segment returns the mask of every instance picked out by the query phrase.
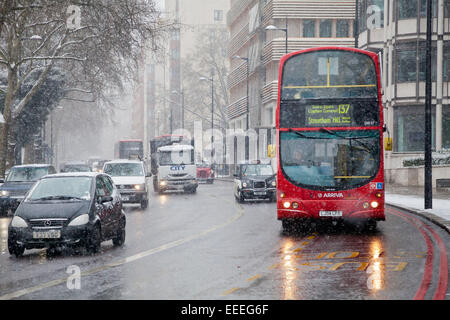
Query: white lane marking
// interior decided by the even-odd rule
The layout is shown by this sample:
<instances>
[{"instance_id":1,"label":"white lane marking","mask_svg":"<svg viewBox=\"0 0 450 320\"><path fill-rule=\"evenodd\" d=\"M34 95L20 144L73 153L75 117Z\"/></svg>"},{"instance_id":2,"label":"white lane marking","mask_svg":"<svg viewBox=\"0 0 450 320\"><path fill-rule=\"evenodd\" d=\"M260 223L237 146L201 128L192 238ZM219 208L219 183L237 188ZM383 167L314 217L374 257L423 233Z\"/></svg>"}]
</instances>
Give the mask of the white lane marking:
<instances>
[{"instance_id":1,"label":"white lane marking","mask_svg":"<svg viewBox=\"0 0 450 320\"><path fill-rule=\"evenodd\" d=\"M222 224L213 227L197 234L178 240L166 244L159 247L155 248L133 255L121 260L114 262L105 265L82 273L81 276L85 276L97 273L104 270L126 264L160 252L180 245L201 237L226 226L232 223L244 215L242 206L239 206L239 212L230 219ZM16 298L39 291L43 289L55 286L65 283L67 281L67 277L66 277L23 289L0 296L0 300L8 300Z\"/></svg>"}]
</instances>

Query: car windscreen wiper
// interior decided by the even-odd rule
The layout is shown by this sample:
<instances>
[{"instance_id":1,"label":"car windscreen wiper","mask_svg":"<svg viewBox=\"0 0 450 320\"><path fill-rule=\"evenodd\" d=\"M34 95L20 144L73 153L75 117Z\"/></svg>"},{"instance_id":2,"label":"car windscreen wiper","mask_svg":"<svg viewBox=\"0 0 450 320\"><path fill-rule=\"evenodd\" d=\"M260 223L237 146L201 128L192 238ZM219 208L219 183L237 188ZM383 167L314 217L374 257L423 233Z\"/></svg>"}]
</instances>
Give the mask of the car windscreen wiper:
<instances>
[{"instance_id":1,"label":"car windscreen wiper","mask_svg":"<svg viewBox=\"0 0 450 320\"><path fill-rule=\"evenodd\" d=\"M55 200L85 200L83 199L78 197L72 196L66 196L60 195L58 196L51 196L43 197L36 199L30 199L33 201L38 201Z\"/></svg>"}]
</instances>

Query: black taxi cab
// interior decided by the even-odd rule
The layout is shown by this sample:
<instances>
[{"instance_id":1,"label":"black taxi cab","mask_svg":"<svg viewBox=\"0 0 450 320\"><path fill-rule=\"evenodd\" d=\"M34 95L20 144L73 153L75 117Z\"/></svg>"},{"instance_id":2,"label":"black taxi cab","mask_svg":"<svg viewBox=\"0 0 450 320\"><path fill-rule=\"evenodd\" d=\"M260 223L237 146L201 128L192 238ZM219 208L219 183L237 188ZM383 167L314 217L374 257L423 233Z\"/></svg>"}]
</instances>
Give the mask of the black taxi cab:
<instances>
[{"instance_id":1,"label":"black taxi cab","mask_svg":"<svg viewBox=\"0 0 450 320\"><path fill-rule=\"evenodd\" d=\"M276 201L276 175L270 163L262 163L259 161L247 161L239 164L234 175L234 194L237 201L241 203L247 201L264 201L262 200Z\"/></svg>"}]
</instances>

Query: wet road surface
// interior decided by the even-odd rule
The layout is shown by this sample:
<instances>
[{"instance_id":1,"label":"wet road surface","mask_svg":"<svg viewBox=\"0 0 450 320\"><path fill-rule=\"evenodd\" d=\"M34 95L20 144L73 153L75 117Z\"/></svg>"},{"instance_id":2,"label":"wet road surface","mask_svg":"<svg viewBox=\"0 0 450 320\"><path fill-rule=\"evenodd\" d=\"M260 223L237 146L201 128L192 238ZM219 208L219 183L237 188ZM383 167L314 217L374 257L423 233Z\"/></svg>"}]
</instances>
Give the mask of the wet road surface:
<instances>
[{"instance_id":1,"label":"wet road surface","mask_svg":"<svg viewBox=\"0 0 450 320\"><path fill-rule=\"evenodd\" d=\"M86 255L67 250L51 255L44 250L29 250L20 258L11 257L7 250L7 228L10 218L0 217L0 299L160 299L177 300L204 299L225 300L254 299L271 300L294 299L450 299L448 288L448 253L450 249L450 237L442 229L425 220L394 208L387 208L387 221L378 223L376 231L363 230L356 225L346 224L335 226L328 224L314 226L302 231L283 232L276 218L275 203L251 203L239 204L234 201L231 183L216 181L214 185L201 185L195 195L175 194L153 195L147 210L143 211L137 207L127 206L127 238L124 246L116 249L110 241L103 243L101 252L95 255ZM73 267L80 271L79 288L74 286Z\"/></svg>"}]
</instances>

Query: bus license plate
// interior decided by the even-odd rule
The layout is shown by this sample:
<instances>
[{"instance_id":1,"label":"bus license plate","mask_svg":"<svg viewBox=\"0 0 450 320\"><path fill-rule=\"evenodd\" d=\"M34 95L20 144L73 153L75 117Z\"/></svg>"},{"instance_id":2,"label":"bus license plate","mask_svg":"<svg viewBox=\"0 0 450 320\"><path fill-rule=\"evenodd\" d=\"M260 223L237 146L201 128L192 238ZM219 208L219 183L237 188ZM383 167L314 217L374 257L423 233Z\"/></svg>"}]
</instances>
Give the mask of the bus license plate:
<instances>
[{"instance_id":1,"label":"bus license plate","mask_svg":"<svg viewBox=\"0 0 450 320\"><path fill-rule=\"evenodd\" d=\"M319 211L319 216L324 217L342 217L342 211Z\"/></svg>"},{"instance_id":2,"label":"bus license plate","mask_svg":"<svg viewBox=\"0 0 450 320\"><path fill-rule=\"evenodd\" d=\"M61 231L59 230L51 230L49 231L33 232L33 238L36 239L56 239L61 237Z\"/></svg>"}]
</instances>

